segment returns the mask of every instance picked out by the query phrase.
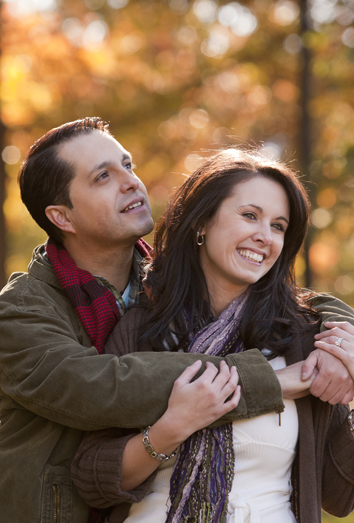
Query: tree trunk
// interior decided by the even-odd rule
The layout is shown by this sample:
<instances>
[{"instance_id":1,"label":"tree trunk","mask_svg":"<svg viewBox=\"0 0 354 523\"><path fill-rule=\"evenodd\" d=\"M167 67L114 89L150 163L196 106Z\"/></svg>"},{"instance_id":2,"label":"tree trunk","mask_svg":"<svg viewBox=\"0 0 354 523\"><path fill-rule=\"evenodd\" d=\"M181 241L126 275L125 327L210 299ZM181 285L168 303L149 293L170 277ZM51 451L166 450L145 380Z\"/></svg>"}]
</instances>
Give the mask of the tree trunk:
<instances>
[{"instance_id":1,"label":"tree trunk","mask_svg":"<svg viewBox=\"0 0 354 523\"><path fill-rule=\"evenodd\" d=\"M2 114L1 101L0 99L0 289L4 286L6 282L5 262L6 258L6 234L5 225L4 208L6 179L5 166L1 154L5 146L5 126L2 121L1 114ZM2 1L0 0L0 72L1 70L1 61L2 43L1 39L2 31ZM0 74L0 93L1 91L1 72Z\"/></svg>"},{"instance_id":2,"label":"tree trunk","mask_svg":"<svg viewBox=\"0 0 354 523\"><path fill-rule=\"evenodd\" d=\"M311 87L311 73L310 69L311 53L308 45L307 34L310 29L309 22L309 17L308 4L307 0L300 0L300 35L302 39L302 53L301 51L302 64L300 85L301 97L301 120L299 128L300 133L299 138L299 150L300 170L305 176L306 181L309 181L309 172L311 160L311 140L312 136L311 129L311 118L309 112L309 103L311 95L310 91ZM309 230L304 243L304 256L306 265L305 274L305 287L310 288L312 284L312 274L309 259L309 250L311 242L311 230ZM307 189L312 204L313 197L310 184L307 184Z\"/></svg>"}]
</instances>

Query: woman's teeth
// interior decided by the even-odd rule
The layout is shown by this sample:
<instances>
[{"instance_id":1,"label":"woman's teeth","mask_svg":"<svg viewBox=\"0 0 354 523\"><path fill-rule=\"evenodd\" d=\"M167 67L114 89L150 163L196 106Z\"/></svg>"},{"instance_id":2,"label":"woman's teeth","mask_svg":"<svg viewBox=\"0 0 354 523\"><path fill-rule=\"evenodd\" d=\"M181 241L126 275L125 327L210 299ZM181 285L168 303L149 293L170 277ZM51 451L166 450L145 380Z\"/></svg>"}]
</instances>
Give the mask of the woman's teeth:
<instances>
[{"instance_id":1,"label":"woman's teeth","mask_svg":"<svg viewBox=\"0 0 354 523\"><path fill-rule=\"evenodd\" d=\"M247 250L238 250L241 256L252 261L257 261L255 262L261 263L263 260L263 255L255 253L251 251Z\"/></svg>"}]
</instances>

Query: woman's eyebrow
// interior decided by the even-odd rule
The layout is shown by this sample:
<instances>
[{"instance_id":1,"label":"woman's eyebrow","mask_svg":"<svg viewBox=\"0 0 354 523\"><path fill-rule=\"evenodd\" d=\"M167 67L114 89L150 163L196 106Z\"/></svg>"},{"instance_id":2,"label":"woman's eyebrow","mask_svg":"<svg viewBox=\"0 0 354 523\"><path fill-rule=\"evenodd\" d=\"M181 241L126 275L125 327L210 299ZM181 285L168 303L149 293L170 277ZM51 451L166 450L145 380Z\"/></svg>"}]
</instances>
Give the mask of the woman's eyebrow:
<instances>
[{"instance_id":1,"label":"woman's eyebrow","mask_svg":"<svg viewBox=\"0 0 354 523\"><path fill-rule=\"evenodd\" d=\"M261 213L263 213L263 208L260 207L254 204L244 204L246 205L241 205L240 208L247 207L252 207L256 209Z\"/></svg>"},{"instance_id":2,"label":"woman's eyebrow","mask_svg":"<svg viewBox=\"0 0 354 523\"><path fill-rule=\"evenodd\" d=\"M240 208L247 207L252 207L256 209L261 213L263 213L263 208L260 207L254 204L244 204L246 205L241 205ZM286 218L282 216L280 216L275 219L277 220L282 220L289 224L289 220Z\"/></svg>"}]
</instances>

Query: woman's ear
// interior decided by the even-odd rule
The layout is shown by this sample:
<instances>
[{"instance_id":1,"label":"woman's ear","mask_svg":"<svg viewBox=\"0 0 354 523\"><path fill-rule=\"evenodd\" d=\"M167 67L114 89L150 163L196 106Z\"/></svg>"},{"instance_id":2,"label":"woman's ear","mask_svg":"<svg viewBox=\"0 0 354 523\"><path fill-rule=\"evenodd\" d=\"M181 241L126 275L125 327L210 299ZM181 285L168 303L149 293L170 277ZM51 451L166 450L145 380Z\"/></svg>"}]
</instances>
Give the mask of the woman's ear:
<instances>
[{"instance_id":1,"label":"woman's ear","mask_svg":"<svg viewBox=\"0 0 354 523\"><path fill-rule=\"evenodd\" d=\"M68 232L71 233L76 234L75 229L68 215L68 208L64 205L51 205L45 208L45 213L48 219L58 228L64 232Z\"/></svg>"}]
</instances>

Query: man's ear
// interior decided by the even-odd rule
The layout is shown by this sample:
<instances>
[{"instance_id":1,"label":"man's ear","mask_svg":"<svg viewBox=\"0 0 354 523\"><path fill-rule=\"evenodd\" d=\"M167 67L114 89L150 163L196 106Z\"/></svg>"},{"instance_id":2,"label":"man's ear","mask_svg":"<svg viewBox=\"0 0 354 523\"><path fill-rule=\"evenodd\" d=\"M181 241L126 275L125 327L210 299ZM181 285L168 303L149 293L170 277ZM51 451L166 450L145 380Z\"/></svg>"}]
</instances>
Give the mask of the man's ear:
<instances>
[{"instance_id":1,"label":"man's ear","mask_svg":"<svg viewBox=\"0 0 354 523\"><path fill-rule=\"evenodd\" d=\"M64 232L68 232L71 233L76 234L76 231L68 215L69 210L67 206L63 205L51 205L45 208L45 213L47 217L53 224Z\"/></svg>"}]
</instances>

